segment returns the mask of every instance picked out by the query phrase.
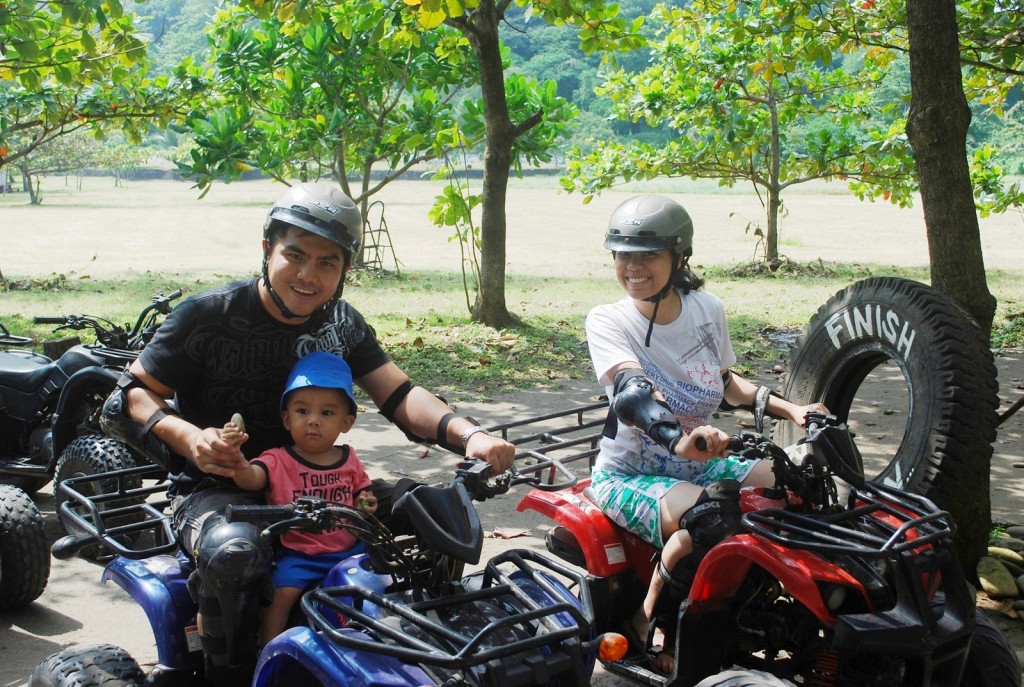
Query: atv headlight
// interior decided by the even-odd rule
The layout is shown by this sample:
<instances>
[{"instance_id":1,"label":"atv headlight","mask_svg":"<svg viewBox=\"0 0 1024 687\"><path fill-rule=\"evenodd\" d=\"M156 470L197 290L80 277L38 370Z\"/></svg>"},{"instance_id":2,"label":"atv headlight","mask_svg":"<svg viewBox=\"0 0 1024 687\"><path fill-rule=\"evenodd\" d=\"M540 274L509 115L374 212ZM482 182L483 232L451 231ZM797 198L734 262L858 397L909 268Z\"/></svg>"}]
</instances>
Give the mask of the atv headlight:
<instances>
[{"instance_id":1,"label":"atv headlight","mask_svg":"<svg viewBox=\"0 0 1024 687\"><path fill-rule=\"evenodd\" d=\"M843 606L847 598L848 591L846 586L842 585L828 583L824 583L819 586L819 591L827 609L833 613Z\"/></svg>"}]
</instances>

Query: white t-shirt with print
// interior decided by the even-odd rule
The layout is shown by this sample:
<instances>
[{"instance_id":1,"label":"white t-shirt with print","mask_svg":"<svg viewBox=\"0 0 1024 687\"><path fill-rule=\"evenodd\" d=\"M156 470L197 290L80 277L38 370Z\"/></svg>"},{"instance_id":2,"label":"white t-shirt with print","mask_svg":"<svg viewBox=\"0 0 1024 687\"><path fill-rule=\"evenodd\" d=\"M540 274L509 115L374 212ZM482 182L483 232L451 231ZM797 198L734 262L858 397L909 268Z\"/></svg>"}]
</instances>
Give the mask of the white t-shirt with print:
<instances>
[{"instance_id":1,"label":"white t-shirt with print","mask_svg":"<svg viewBox=\"0 0 1024 687\"><path fill-rule=\"evenodd\" d=\"M707 423L711 415L719 406L723 396L722 371L735 364L736 358L730 340L722 300L705 291L693 291L685 295L680 291L682 307L679 317L669 324L654 325L649 348L644 345L650 321L638 311L632 299L627 297L616 303L597 306L587 315L586 330L591 358L600 383L604 385L610 398L613 394L609 370L625 362L637 362L653 381L686 432ZM615 440L603 437L594 469L629 474L659 474L689 481L701 471L700 463L672 456L643 433L619 422Z\"/></svg>"}]
</instances>

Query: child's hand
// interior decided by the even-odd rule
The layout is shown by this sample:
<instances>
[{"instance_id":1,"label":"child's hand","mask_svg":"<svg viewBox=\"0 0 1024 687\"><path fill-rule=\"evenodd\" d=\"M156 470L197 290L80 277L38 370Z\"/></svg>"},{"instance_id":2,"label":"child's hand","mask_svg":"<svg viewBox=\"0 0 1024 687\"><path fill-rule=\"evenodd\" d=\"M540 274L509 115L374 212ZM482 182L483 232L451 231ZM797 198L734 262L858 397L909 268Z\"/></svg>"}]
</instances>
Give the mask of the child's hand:
<instances>
[{"instance_id":1,"label":"child's hand","mask_svg":"<svg viewBox=\"0 0 1024 687\"><path fill-rule=\"evenodd\" d=\"M357 493L354 500L357 508L369 514L375 513L378 507L378 503L377 498L372 491L367 489Z\"/></svg>"},{"instance_id":2,"label":"child's hand","mask_svg":"<svg viewBox=\"0 0 1024 687\"><path fill-rule=\"evenodd\" d=\"M221 439L237 448L249 438L245 433L245 427L244 420L239 413L234 413L230 421L225 424L221 432Z\"/></svg>"}]
</instances>

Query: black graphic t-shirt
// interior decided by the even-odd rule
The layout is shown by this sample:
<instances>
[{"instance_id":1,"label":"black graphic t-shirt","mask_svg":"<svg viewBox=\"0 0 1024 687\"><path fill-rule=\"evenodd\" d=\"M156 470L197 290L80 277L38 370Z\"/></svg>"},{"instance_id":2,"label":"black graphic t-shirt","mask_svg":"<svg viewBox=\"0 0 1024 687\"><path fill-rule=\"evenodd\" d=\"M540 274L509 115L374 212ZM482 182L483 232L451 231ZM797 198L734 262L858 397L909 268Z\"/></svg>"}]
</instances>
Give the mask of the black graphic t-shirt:
<instances>
[{"instance_id":1,"label":"black graphic t-shirt","mask_svg":"<svg viewBox=\"0 0 1024 687\"><path fill-rule=\"evenodd\" d=\"M250 459L269 449L292 443L280 417L280 399L288 373L300 356L313 351L333 352L347 361L356 380L390 360L380 346L374 332L359 313L345 301L340 299L330 316L318 315L299 325L284 324L271 317L259 300L258 278L232 283L191 297L173 309L139 357L144 368L159 381L174 390L181 417L200 427L221 427L236 411L243 416L250 439L241 448ZM191 488L190 482L202 476L190 463L185 474L172 475L180 493Z\"/></svg>"}]
</instances>

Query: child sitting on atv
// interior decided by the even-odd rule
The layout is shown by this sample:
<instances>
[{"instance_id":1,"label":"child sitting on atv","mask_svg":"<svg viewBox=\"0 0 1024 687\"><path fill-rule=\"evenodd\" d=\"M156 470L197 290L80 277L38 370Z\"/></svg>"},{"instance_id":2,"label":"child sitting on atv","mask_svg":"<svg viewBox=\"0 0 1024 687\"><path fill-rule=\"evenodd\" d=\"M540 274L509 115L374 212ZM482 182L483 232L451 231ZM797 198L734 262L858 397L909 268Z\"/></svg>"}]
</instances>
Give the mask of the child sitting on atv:
<instances>
[{"instance_id":1,"label":"child sitting on atv","mask_svg":"<svg viewBox=\"0 0 1024 687\"><path fill-rule=\"evenodd\" d=\"M236 471L233 478L238 486L249 491L265 490L267 503L275 505L291 504L298 496L314 496L345 505L355 505L369 514L376 511L377 501L371 489L371 481L352 447L348 445L335 446L336 438L350 430L356 419L357 407L353 397L351 370L343 359L327 352L313 352L300 359L288 377L281 401L281 415L285 427L291 434L293 445L268 450L250 462L248 469ZM260 643L265 644L285 629L292 608L306 588L320 581L337 562L352 555L361 544L353 534L343 528L317 534L292 530L283 534L276 552L273 574L274 598L262 621ZM224 438L240 444L247 438L238 416L224 426Z\"/></svg>"}]
</instances>

